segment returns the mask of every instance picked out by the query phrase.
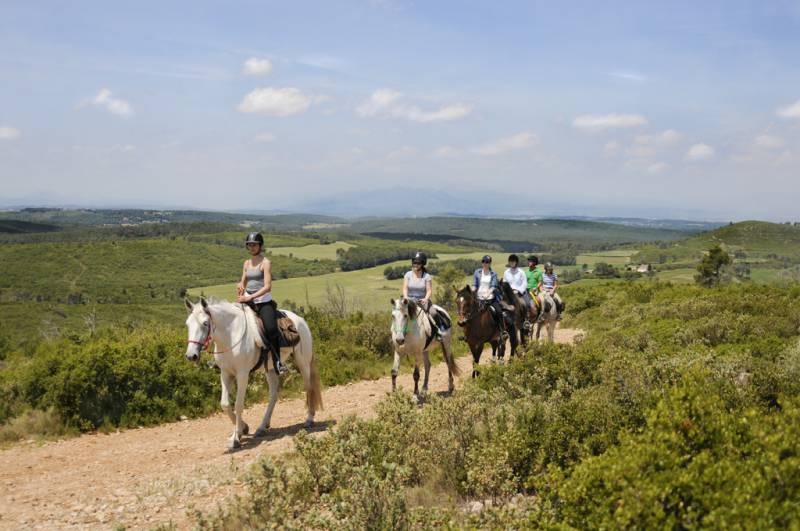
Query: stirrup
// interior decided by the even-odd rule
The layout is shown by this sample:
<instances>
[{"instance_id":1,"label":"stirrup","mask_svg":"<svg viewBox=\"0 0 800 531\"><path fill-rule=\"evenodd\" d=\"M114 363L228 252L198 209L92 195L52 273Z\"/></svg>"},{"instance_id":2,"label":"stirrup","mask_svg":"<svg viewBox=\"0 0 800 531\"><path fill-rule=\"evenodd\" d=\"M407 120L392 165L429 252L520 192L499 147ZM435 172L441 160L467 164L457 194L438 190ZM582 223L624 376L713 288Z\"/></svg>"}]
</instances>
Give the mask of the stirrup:
<instances>
[{"instance_id":1,"label":"stirrup","mask_svg":"<svg viewBox=\"0 0 800 531\"><path fill-rule=\"evenodd\" d=\"M279 359L275 365L276 374L281 375L285 374L289 372L289 368L280 360Z\"/></svg>"}]
</instances>

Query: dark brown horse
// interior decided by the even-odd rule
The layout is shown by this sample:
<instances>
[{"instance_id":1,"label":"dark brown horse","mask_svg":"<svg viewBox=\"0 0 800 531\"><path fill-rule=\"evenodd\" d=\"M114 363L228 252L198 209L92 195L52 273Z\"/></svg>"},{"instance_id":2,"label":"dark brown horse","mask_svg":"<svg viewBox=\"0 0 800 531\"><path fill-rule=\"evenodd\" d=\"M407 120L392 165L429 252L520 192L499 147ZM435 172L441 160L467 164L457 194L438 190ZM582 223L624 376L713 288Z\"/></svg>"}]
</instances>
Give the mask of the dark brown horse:
<instances>
[{"instance_id":1,"label":"dark brown horse","mask_svg":"<svg viewBox=\"0 0 800 531\"><path fill-rule=\"evenodd\" d=\"M472 376L474 377L478 374L477 370L484 344L489 343L492 348L493 359L503 359L505 351L505 342L501 340L501 330L499 329L488 305L483 304L478 301L477 296L468 285L457 291L456 302L458 317L458 325L464 329L467 342L473 357L473 369Z\"/></svg>"},{"instance_id":2,"label":"dark brown horse","mask_svg":"<svg viewBox=\"0 0 800 531\"><path fill-rule=\"evenodd\" d=\"M521 340L523 348L526 345L530 334L530 328L525 329L524 324L528 318L528 309L523 299L517 296L509 284L501 279L499 286L503 302L507 305L513 307L513 311L509 312L513 314L513 330L509 329L511 348L511 356L515 355L517 346Z\"/></svg>"}]
</instances>

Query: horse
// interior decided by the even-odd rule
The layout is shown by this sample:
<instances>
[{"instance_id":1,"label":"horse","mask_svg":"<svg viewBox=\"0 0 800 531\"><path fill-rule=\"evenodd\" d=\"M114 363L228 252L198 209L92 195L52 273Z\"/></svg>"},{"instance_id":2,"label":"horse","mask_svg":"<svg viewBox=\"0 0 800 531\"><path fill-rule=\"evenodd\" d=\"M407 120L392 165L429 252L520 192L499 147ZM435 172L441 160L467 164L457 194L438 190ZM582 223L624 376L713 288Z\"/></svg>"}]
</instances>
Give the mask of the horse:
<instances>
[{"instance_id":1,"label":"horse","mask_svg":"<svg viewBox=\"0 0 800 531\"><path fill-rule=\"evenodd\" d=\"M478 375L478 367L484 344L488 342L492 348L492 359L503 359L505 352L505 342L501 338L501 331L494 318L488 305L483 305L478 301L476 293L467 285L461 289L456 291L456 301L458 316L458 325L464 328L466 339L473 357L473 378Z\"/></svg>"},{"instance_id":2,"label":"horse","mask_svg":"<svg viewBox=\"0 0 800 531\"><path fill-rule=\"evenodd\" d=\"M542 296L542 302L541 315L536 324L535 337L537 341L539 340L541 331L545 325L547 328L547 337L549 342L554 342L554 334L557 323L558 313L556 303L554 299L550 295L545 292Z\"/></svg>"},{"instance_id":3,"label":"horse","mask_svg":"<svg viewBox=\"0 0 800 531\"><path fill-rule=\"evenodd\" d=\"M505 303L513 307L511 314L513 318L513 325L509 331L511 347L511 356L515 356L517 347L520 341L524 347L527 343L527 337L525 333L524 323L527 321L528 313L528 309L525 304L524 300L516 295L508 282L501 280L499 286L502 298Z\"/></svg>"},{"instance_id":4,"label":"horse","mask_svg":"<svg viewBox=\"0 0 800 531\"><path fill-rule=\"evenodd\" d=\"M203 349L213 340L215 345L214 356L216 364L220 369L221 393L220 405L235 426L228 443L229 450L241 447L241 436L249 433L249 427L242 418L246 390L250 372L260 366L262 348L266 345L259 332L256 313L246 305L201 298L199 303L193 304L188 299L184 301L189 314L186 323L188 330L186 357L189 361L197 362ZM293 356L295 365L302 376L306 393L307 416L305 426L312 427L316 410L322 409L321 383L312 349L312 336L307 323L303 318L289 311L282 310L292 321L301 338L297 346L280 348L282 360ZM280 381L272 363L272 356L268 355L265 368L269 391L269 403L262 420L254 435L259 438L266 435L277 398ZM231 411L230 396L235 381L236 387L235 409Z\"/></svg>"},{"instance_id":5,"label":"horse","mask_svg":"<svg viewBox=\"0 0 800 531\"><path fill-rule=\"evenodd\" d=\"M443 330L438 340L435 327L431 319L413 299L404 297L396 300L391 298L392 312L391 332L394 348L394 363L391 371L392 379L392 391L396 391L396 380L399 370L401 356L406 355L414 359L414 396L419 398L419 367L422 362L424 366L423 394L428 392L430 364L428 352L428 347L433 341L437 341L441 346L449 371L448 392L452 393L454 389L454 376L460 376L460 370L455 361L451 346L451 329ZM449 322L450 316L443 308L436 306L436 311L444 315Z\"/></svg>"}]
</instances>

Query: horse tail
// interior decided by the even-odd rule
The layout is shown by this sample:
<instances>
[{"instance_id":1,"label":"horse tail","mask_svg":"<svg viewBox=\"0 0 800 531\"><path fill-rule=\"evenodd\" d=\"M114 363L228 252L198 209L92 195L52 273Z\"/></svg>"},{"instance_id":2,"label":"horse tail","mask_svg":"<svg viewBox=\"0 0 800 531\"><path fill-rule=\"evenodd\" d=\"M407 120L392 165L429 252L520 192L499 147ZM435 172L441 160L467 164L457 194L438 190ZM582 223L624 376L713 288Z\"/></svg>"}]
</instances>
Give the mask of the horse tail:
<instances>
[{"instance_id":1,"label":"horse tail","mask_svg":"<svg viewBox=\"0 0 800 531\"><path fill-rule=\"evenodd\" d=\"M445 350L445 359L447 363L450 372L455 376L459 377L462 375L460 367L457 364L452 350L453 349L449 348Z\"/></svg>"},{"instance_id":2,"label":"horse tail","mask_svg":"<svg viewBox=\"0 0 800 531\"><path fill-rule=\"evenodd\" d=\"M309 371L309 376L306 382L306 403L308 411L312 411L315 412L323 409L322 396L322 386L320 376L317 367L315 358L312 353L310 360Z\"/></svg>"}]
</instances>

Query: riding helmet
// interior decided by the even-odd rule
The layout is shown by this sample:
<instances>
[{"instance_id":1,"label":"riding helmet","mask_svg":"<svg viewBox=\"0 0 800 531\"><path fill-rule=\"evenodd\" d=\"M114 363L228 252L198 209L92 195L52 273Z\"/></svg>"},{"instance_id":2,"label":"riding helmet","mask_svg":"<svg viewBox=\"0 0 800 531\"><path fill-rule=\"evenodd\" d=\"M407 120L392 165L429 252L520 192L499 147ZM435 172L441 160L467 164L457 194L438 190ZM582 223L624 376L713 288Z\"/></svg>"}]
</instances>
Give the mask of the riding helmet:
<instances>
[{"instance_id":1,"label":"riding helmet","mask_svg":"<svg viewBox=\"0 0 800 531\"><path fill-rule=\"evenodd\" d=\"M538 264L539 262L538 257L534 255L529 255L527 259L530 262L534 262L534 264Z\"/></svg>"},{"instance_id":2,"label":"riding helmet","mask_svg":"<svg viewBox=\"0 0 800 531\"><path fill-rule=\"evenodd\" d=\"M519 257L515 254L511 254L508 258L508 263L513 263L511 262L518 263L519 263Z\"/></svg>"},{"instance_id":3,"label":"riding helmet","mask_svg":"<svg viewBox=\"0 0 800 531\"><path fill-rule=\"evenodd\" d=\"M427 263L427 255L423 252L420 251L416 252L412 259L412 264L415 263L421 263L424 267Z\"/></svg>"},{"instance_id":4,"label":"riding helmet","mask_svg":"<svg viewBox=\"0 0 800 531\"><path fill-rule=\"evenodd\" d=\"M481 260L482 263L492 263L492 257L489 255L484 255Z\"/></svg>"},{"instance_id":5,"label":"riding helmet","mask_svg":"<svg viewBox=\"0 0 800 531\"><path fill-rule=\"evenodd\" d=\"M545 270L548 271L552 271L553 269L553 265L552 263L548 261L545 265Z\"/></svg>"},{"instance_id":6,"label":"riding helmet","mask_svg":"<svg viewBox=\"0 0 800 531\"><path fill-rule=\"evenodd\" d=\"M264 238L260 233L252 232L247 235L245 244L254 243L258 243L262 248L264 245Z\"/></svg>"}]
</instances>

